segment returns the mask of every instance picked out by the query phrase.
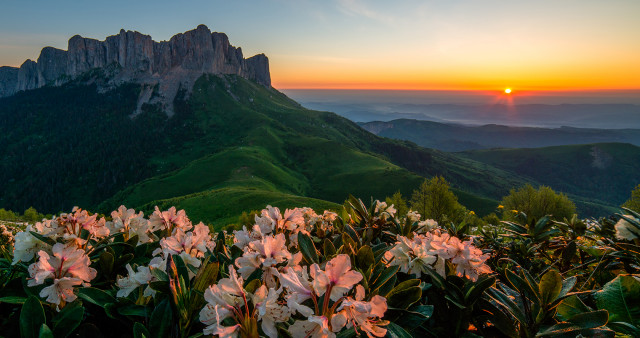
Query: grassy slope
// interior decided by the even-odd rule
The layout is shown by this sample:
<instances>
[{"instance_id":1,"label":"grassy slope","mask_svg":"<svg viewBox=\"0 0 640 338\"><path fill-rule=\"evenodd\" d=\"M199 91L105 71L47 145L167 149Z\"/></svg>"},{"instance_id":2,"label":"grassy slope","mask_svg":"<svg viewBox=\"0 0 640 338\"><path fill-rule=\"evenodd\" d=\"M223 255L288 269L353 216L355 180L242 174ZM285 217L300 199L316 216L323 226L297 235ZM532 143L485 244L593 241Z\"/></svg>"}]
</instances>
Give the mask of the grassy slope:
<instances>
[{"instance_id":1,"label":"grassy slope","mask_svg":"<svg viewBox=\"0 0 640 338\"><path fill-rule=\"evenodd\" d=\"M105 211L117 207L120 203L149 210L152 205L174 205L187 209L195 218L219 224L234 221L239 212L262 208L268 204L279 206L316 206L320 208L335 208L351 194L367 200L371 198L382 198L399 190L406 196L426 177L437 174L443 174L458 187L485 194L486 198L456 189L461 202L481 214L492 211L497 203L495 199L512 187L525 181L508 173L474 161L435 151L420 148L413 144L381 138L366 132L353 123L332 113L307 110L277 91L265 88L237 77L204 76L195 85L189 102L182 105L184 120L180 122L191 126L196 137L181 147L154 157L152 162L163 168L177 168L126 188L102 204L101 209Z\"/></svg>"},{"instance_id":2,"label":"grassy slope","mask_svg":"<svg viewBox=\"0 0 640 338\"><path fill-rule=\"evenodd\" d=\"M579 208L583 213L606 212L621 204L629 197L629 193L640 181L640 173L637 168L640 161L640 147L619 143L602 143L598 144L561 146L527 149L502 149L482 150L459 153L466 157L522 175L567 194L577 202Z\"/></svg>"}]
</instances>

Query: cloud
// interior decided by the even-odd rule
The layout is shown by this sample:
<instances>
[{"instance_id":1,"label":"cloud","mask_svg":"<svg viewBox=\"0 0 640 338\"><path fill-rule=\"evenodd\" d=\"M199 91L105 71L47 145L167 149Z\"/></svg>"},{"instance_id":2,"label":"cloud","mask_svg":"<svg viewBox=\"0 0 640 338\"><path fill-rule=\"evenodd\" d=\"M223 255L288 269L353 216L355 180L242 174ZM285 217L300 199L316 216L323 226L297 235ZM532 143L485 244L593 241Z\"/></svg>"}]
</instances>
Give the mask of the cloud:
<instances>
[{"instance_id":1,"label":"cloud","mask_svg":"<svg viewBox=\"0 0 640 338\"><path fill-rule=\"evenodd\" d=\"M390 24L396 21L394 17L381 13L372 9L360 0L336 0L338 9L342 12L348 15L355 16L359 16L367 18L381 22L386 24Z\"/></svg>"}]
</instances>

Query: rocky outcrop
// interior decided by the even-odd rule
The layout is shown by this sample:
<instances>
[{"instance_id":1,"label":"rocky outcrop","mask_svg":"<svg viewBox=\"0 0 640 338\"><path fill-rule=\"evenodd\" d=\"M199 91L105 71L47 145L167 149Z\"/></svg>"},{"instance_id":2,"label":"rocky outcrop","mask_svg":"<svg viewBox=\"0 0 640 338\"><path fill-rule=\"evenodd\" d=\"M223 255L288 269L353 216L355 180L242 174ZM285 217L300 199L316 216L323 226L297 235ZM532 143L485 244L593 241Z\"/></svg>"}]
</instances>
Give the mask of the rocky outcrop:
<instances>
[{"instance_id":1,"label":"rocky outcrop","mask_svg":"<svg viewBox=\"0 0 640 338\"><path fill-rule=\"evenodd\" d=\"M47 85L60 85L73 80L95 69L110 69L107 85L111 85L131 81L158 87L160 92L153 99L162 104L170 114L172 109L171 103L179 88L191 88L196 79L203 74L234 74L254 81L267 87L271 87L268 59L265 55L261 54L245 59L241 49L231 45L225 33L211 32L205 25L200 25L194 30L175 35L168 41L156 42L149 36L138 32L121 30L118 35L110 36L103 41L75 36L69 40L67 51L49 47L43 49L37 61L27 60L20 68L0 67L0 97L11 95L18 91L34 89Z\"/></svg>"},{"instance_id":2,"label":"rocky outcrop","mask_svg":"<svg viewBox=\"0 0 640 338\"><path fill-rule=\"evenodd\" d=\"M14 67L2 66L4 67L0 67L0 97L12 95L16 92L18 77L19 69Z\"/></svg>"}]
</instances>

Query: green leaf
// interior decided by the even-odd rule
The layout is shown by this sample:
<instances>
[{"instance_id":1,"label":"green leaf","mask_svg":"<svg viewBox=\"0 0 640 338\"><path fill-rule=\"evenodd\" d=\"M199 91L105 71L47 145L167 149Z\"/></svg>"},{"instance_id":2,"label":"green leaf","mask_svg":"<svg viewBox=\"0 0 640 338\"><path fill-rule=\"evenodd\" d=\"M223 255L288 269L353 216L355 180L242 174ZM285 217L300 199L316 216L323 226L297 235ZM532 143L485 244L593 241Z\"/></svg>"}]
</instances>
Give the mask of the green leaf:
<instances>
[{"instance_id":1,"label":"green leaf","mask_svg":"<svg viewBox=\"0 0 640 338\"><path fill-rule=\"evenodd\" d=\"M66 337L74 331L81 323L83 319L84 313L84 308L80 306L72 306L69 303L53 320L53 331L56 337Z\"/></svg>"},{"instance_id":2,"label":"green leaf","mask_svg":"<svg viewBox=\"0 0 640 338\"><path fill-rule=\"evenodd\" d=\"M387 333L386 337L393 338L412 338L414 337L405 330L405 329L396 324L392 322L391 322L386 326L387 332Z\"/></svg>"},{"instance_id":3,"label":"green leaf","mask_svg":"<svg viewBox=\"0 0 640 338\"><path fill-rule=\"evenodd\" d=\"M361 247L357 254L356 258L357 264L358 262L358 267L364 270L369 269L375 263L372 249L368 245L364 245L366 246Z\"/></svg>"},{"instance_id":4,"label":"green leaf","mask_svg":"<svg viewBox=\"0 0 640 338\"><path fill-rule=\"evenodd\" d=\"M29 231L32 236L41 241L52 246L56 244L55 240L52 239L44 236L38 233L31 231Z\"/></svg>"},{"instance_id":5,"label":"green leaf","mask_svg":"<svg viewBox=\"0 0 640 338\"><path fill-rule=\"evenodd\" d=\"M15 304L23 304L25 303L27 299L26 297L12 296L7 296L5 297L0 297L0 303Z\"/></svg>"},{"instance_id":6,"label":"green leaf","mask_svg":"<svg viewBox=\"0 0 640 338\"><path fill-rule=\"evenodd\" d=\"M126 316L133 316L148 317L150 312L148 308L142 305L130 304L128 304L117 308L117 312L121 315Z\"/></svg>"},{"instance_id":7,"label":"green leaf","mask_svg":"<svg viewBox=\"0 0 640 338\"><path fill-rule=\"evenodd\" d=\"M613 280L605 284L603 288L594 294L598 308L608 310L611 322L627 322L640 327L640 281L634 277L629 275L619 275Z\"/></svg>"},{"instance_id":8,"label":"green leaf","mask_svg":"<svg viewBox=\"0 0 640 338\"><path fill-rule=\"evenodd\" d=\"M632 337L640 337L640 328L629 323L623 322L609 322L606 326L617 332L619 332L628 335Z\"/></svg>"},{"instance_id":9,"label":"green leaf","mask_svg":"<svg viewBox=\"0 0 640 338\"><path fill-rule=\"evenodd\" d=\"M175 264L175 268L177 269L178 276L182 277L185 281L186 281L190 280L188 270L185 263L182 258L178 255L171 255L172 259L173 263ZM169 265L171 260L171 259L169 259L167 264ZM167 271L169 271L169 268L167 268Z\"/></svg>"},{"instance_id":10,"label":"green leaf","mask_svg":"<svg viewBox=\"0 0 640 338\"><path fill-rule=\"evenodd\" d=\"M110 253L106 251L100 255L99 260L100 267L102 268L104 274L109 275L110 275L113 270L113 268L115 260L114 256Z\"/></svg>"},{"instance_id":11,"label":"green leaf","mask_svg":"<svg viewBox=\"0 0 640 338\"><path fill-rule=\"evenodd\" d=\"M54 338L54 335L50 328L45 324L43 323L40 328L38 337L41 338Z\"/></svg>"},{"instance_id":12,"label":"green leaf","mask_svg":"<svg viewBox=\"0 0 640 338\"><path fill-rule=\"evenodd\" d=\"M373 290L380 288L385 282L395 275L399 270L399 266L391 266L387 267L378 274L374 276L373 273L370 279L369 284Z\"/></svg>"},{"instance_id":13,"label":"green leaf","mask_svg":"<svg viewBox=\"0 0 640 338\"><path fill-rule=\"evenodd\" d=\"M102 290L96 288L90 287L83 288L79 288L77 292L77 296L82 299L89 302L104 308L106 304L111 303L115 303L116 301L114 297L108 293Z\"/></svg>"},{"instance_id":14,"label":"green leaf","mask_svg":"<svg viewBox=\"0 0 640 338\"><path fill-rule=\"evenodd\" d=\"M489 321L494 325L504 334L509 337L517 336L516 326L515 328L516 321L512 320L512 318L508 316L495 305L486 299L482 298L479 302L480 307L489 317Z\"/></svg>"},{"instance_id":15,"label":"green leaf","mask_svg":"<svg viewBox=\"0 0 640 338\"><path fill-rule=\"evenodd\" d=\"M262 281L259 279L255 279L250 282L244 287L246 291L250 293L254 293L262 284Z\"/></svg>"},{"instance_id":16,"label":"green leaf","mask_svg":"<svg viewBox=\"0 0 640 338\"><path fill-rule=\"evenodd\" d=\"M155 277L160 281L168 282L169 281L169 277L167 273L158 268L150 266L150 270L151 274Z\"/></svg>"},{"instance_id":17,"label":"green leaf","mask_svg":"<svg viewBox=\"0 0 640 338\"><path fill-rule=\"evenodd\" d=\"M150 332L149 331L144 325L139 322L135 322L133 328L133 337L136 338L150 338L151 336Z\"/></svg>"},{"instance_id":18,"label":"green leaf","mask_svg":"<svg viewBox=\"0 0 640 338\"><path fill-rule=\"evenodd\" d=\"M307 235L302 232L298 232L298 242L300 250L305 260L310 264L315 263L319 263L319 261L316 249L311 238Z\"/></svg>"},{"instance_id":19,"label":"green leaf","mask_svg":"<svg viewBox=\"0 0 640 338\"><path fill-rule=\"evenodd\" d=\"M550 270L543 275L538 285L542 302L541 306L546 306L552 302L560 295L562 288L562 277L558 271L554 270Z\"/></svg>"},{"instance_id":20,"label":"green leaf","mask_svg":"<svg viewBox=\"0 0 640 338\"><path fill-rule=\"evenodd\" d=\"M496 278L494 277L482 277L467 291L464 298L467 304L472 304L479 299L484 292L489 288L495 284Z\"/></svg>"},{"instance_id":21,"label":"green leaf","mask_svg":"<svg viewBox=\"0 0 640 338\"><path fill-rule=\"evenodd\" d=\"M595 328L603 326L607 323L609 319L609 313L605 310L599 310L595 311L578 314L572 317L568 322L580 327L581 328Z\"/></svg>"},{"instance_id":22,"label":"green leaf","mask_svg":"<svg viewBox=\"0 0 640 338\"><path fill-rule=\"evenodd\" d=\"M418 305L414 306L407 310L401 309L397 309L399 314L398 318L394 320L394 323L403 327L417 327L421 325L429 319L433 315L434 307L433 305Z\"/></svg>"},{"instance_id":23,"label":"green leaf","mask_svg":"<svg viewBox=\"0 0 640 338\"><path fill-rule=\"evenodd\" d=\"M171 330L172 320L172 308L168 298L166 298L160 302L153 312L150 319L149 326L149 331L152 335L152 337L165 337L169 336Z\"/></svg>"},{"instance_id":24,"label":"green leaf","mask_svg":"<svg viewBox=\"0 0 640 338\"><path fill-rule=\"evenodd\" d=\"M34 296L30 296L23 305L21 310L19 319L21 338L38 338L41 327L46 321L44 310L39 299Z\"/></svg>"},{"instance_id":25,"label":"green leaf","mask_svg":"<svg viewBox=\"0 0 640 338\"><path fill-rule=\"evenodd\" d=\"M153 281L149 283L149 287L154 290L158 292L166 294L170 294L170 286L168 281Z\"/></svg>"},{"instance_id":26,"label":"green leaf","mask_svg":"<svg viewBox=\"0 0 640 338\"><path fill-rule=\"evenodd\" d=\"M395 288L391 290L387 296L387 300L388 306L400 309L407 309L413 304L421 299L422 295L422 290L419 285L420 285L420 280L416 279L412 279L398 284Z\"/></svg>"},{"instance_id":27,"label":"green leaf","mask_svg":"<svg viewBox=\"0 0 640 338\"><path fill-rule=\"evenodd\" d=\"M330 238L325 238L325 239L323 243L323 253L326 258L336 255L336 249L332 242L328 239Z\"/></svg>"},{"instance_id":28,"label":"green leaf","mask_svg":"<svg viewBox=\"0 0 640 338\"><path fill-rule=\"evenodd\" d=\"M587 312L591 311L581 300L578 296L574 295L567 298L562 302L561 302L557 308L557 314L560 320L565 321L578 314Z\"/></svg>"}]
</instances>

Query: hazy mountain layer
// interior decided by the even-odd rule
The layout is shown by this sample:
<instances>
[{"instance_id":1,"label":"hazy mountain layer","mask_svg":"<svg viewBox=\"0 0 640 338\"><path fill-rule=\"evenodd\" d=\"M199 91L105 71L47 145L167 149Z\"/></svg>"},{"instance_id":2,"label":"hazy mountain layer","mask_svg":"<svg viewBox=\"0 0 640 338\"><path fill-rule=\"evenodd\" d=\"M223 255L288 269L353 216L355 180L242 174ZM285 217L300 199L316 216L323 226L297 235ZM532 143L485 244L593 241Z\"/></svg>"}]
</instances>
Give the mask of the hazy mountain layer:
<instances>
[{"instance_id":1,"label":"hazy mountain layer","mask_svg":"<svg viewBox=\"0 0 640 338\"><path fill-rule=\"evenodd\" d=\"M567 127L555 128L513 127L499 125L469 126L464 125L405 119L399 119L387 122L375 121L376 122L359 123L363 128L377 135L391 138L411 141L425 147L448 151L459 151L492 148L529 148L564 145L612 142L620 142L640 145L640 129L596 129L574 128Z\"/></svg>"}]
</instances>

